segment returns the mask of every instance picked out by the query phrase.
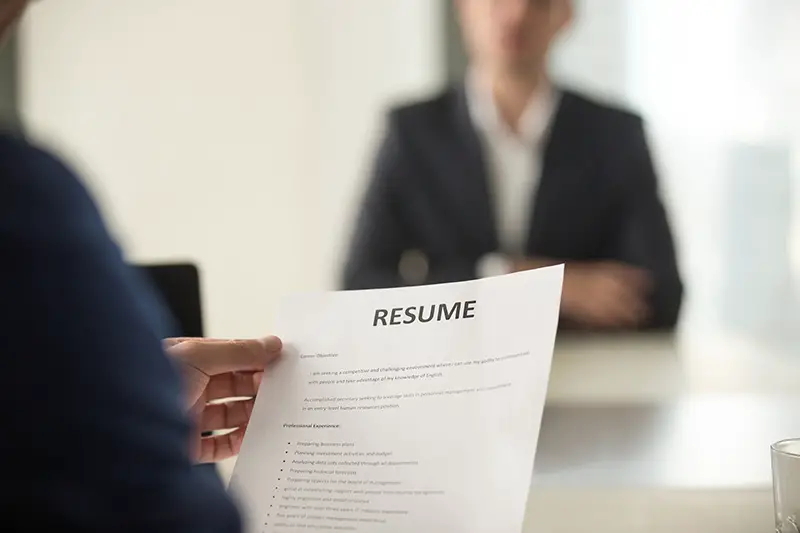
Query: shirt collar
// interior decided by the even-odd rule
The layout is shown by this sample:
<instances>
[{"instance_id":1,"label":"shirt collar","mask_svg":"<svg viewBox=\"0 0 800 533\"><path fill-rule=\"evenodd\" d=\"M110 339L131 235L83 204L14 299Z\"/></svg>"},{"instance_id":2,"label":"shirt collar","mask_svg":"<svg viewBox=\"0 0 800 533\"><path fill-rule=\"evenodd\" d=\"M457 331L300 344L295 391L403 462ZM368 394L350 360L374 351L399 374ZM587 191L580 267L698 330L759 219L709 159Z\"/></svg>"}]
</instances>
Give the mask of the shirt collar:
<instances>
[{"instance_id":1,"label":"shirt collar","mask_svg":"<svg viewBox=\"0 0 800 533\"><path fill-rule=\"evenodd\" d=\"M513 133L501 118L491 91L473 70L468 74L465 84L470 118L478 130L489 135L501 135L512 136L529 145L537 145L542 143L551 125L560 96L557 90L550 83L545 83L530 99L520 119L520 134Z\"/></svg>"}]
</instances>

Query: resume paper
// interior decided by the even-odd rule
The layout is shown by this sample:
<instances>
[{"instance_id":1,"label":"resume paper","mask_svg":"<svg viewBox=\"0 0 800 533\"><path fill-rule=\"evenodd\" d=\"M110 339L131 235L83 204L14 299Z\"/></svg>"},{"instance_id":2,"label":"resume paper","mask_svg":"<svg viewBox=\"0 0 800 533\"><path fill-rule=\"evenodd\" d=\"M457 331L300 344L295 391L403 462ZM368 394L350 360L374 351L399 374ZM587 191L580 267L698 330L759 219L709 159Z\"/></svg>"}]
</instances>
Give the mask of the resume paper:
<instances>
[{"instance_id":1,"label":"resume paper","mask_svg":"<svg viewBox=\"0 0 800 533\"><path fill-rule=\"evenodd\" d=\"M555 341L563 275L563 265L505 276L458 283L408 288L301 295L290 298L281 309L276 333L284 340L285 354L264 378L230 485L239 500L249 533L340 532L383 533L521 533Z\"/></svg>"}]
</instances>

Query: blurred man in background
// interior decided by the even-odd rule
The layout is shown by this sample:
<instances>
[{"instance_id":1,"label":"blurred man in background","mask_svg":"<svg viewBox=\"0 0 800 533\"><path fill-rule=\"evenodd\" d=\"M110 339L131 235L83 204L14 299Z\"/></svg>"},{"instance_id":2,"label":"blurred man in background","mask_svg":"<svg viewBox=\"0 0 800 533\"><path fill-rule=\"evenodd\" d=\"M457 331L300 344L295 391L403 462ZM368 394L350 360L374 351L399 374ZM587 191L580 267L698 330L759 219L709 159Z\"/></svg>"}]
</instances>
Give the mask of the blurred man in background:
<instances>
[{"instance_id":1,"label":"blurred man in background","mask_svg":"<svg viewBox=\"0 0 800 533\"><path fill-rule=\"evenodd\" d=\"M344 283L346 289L378 288L417 283L451 282L530 269L563 261L567 264L561 313L564 325L592 329L674 328L678 318L683 293L669 224L662 202L641 119L632 113L600 103L550 82L547 57L554 41L573 19L571 0L455 0L471 62L467 80L433 99L394 109L360 213L345 270Z\"/></svg>"}]
</instances>

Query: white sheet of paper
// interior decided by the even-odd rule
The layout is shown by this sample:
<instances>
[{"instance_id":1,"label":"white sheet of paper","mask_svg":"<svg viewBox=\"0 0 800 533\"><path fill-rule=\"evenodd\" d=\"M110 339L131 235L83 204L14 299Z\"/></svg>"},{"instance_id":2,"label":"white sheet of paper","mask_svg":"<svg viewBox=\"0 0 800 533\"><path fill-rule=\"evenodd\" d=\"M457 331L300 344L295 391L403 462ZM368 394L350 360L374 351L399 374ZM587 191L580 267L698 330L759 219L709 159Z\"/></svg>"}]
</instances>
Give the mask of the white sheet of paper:
<instances>
[{"instance_id":1,"label":"white sheet of paper","mask_svg":"<svg viewBox=\"0 0 800 533\"><path fill-rule=\"evenodd\" d=\"M290 298L280 311L278 332L286 346L283 358L265 376L231 482L231 489L241 503L248 533L284 533L300 531L323 531L377 533L517 533L521 532L551 364L558 319L563 273L563 265L524 273L460 283L410 288L303 295Z\"/></svg>"}]
</instances>

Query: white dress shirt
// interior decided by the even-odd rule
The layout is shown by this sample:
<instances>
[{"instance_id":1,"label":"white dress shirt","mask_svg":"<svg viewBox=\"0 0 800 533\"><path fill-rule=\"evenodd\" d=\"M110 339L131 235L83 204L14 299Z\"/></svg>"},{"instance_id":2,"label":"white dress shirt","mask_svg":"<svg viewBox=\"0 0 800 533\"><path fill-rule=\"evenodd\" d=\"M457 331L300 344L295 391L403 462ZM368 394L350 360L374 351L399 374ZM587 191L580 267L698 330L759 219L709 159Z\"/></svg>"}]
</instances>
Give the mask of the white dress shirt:
<instances>
[{"instance_id":1,"label":"white dress shirt","mask_svg":"<svg viewBox=\"0 0 800 533\"><path fill-rule=\"evenodd\" d=\"M480 262L478 266L478 275L482 277L508 272L508 262L504 257L518 257L524 254L525 247L536 188L541 175L544 145L558 104L558 93L549 85L545 85L532 96L521 117L516 132L502 119L497 108L491 89L480 83L478 76L470 75L466 81L467 96L470 117L482 141L493 203L500 247L500 254L493 254Z\"/></svg>"}]
</instances>

